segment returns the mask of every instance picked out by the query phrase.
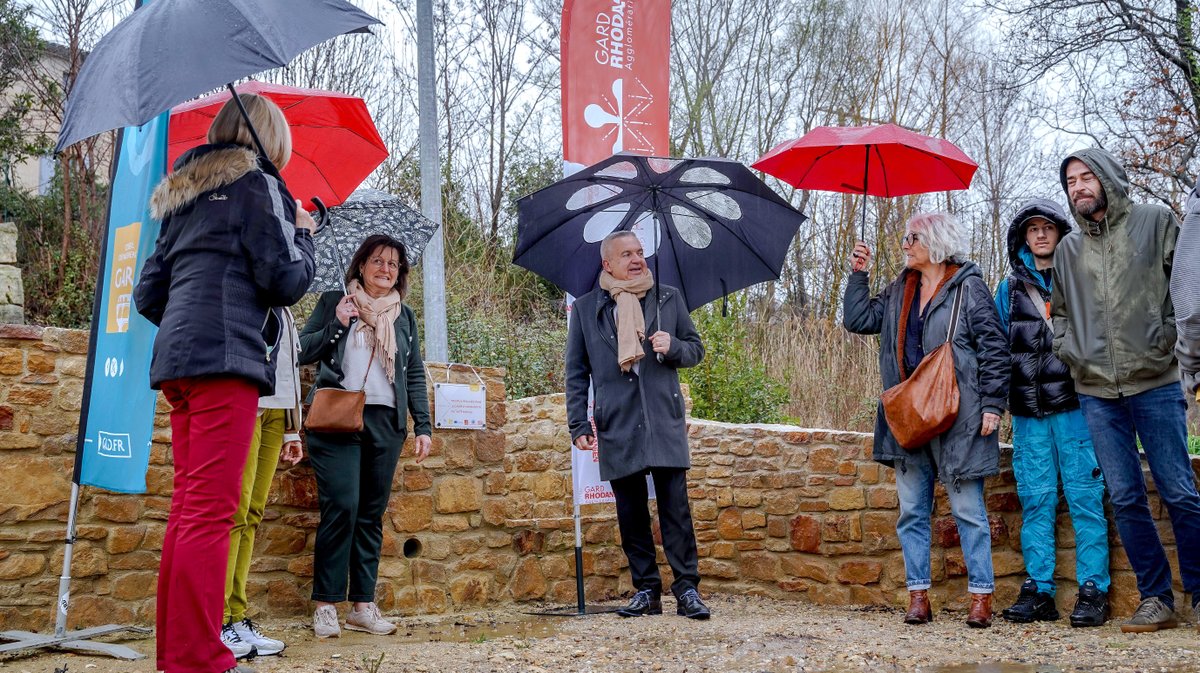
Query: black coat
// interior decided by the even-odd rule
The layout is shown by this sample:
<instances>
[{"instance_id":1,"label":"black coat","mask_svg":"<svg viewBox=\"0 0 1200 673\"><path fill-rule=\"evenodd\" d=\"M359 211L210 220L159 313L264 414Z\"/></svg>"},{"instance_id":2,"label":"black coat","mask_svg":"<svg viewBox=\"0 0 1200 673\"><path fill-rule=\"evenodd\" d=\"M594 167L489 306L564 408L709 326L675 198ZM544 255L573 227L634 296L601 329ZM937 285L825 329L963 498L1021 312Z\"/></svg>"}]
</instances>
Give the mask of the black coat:
<instances>
[{"instance_id":1,"label":"black coat","mask_svg":"<svg viewBox=\"0 0 1200 673\"><path fill-rule=\"evenodd\" d=\"M955 291L963 291L960 317L953 343L955 371L960 397L959 413L952 428L929 444L941 480L948 485L958 479L974 479L997 474L999 457L998 431L986 436L980 435L982 412L1002 414L1007 404L1009 376L1009 355L1006 338L1000 326L996 307L976 265L967 261L929 302L922 337L924 352L929 354L946 341ZM906 270L874 298L869 295L867 272L851 273L844 296L844 326L851 332L862 334L880 334L880 363L882 391L900 383L897 349L898 328L906 275L914 272ZM873 456L875 460L901 469L908 453L890 433L880 401L877 411Z\"/></svg>"},{"instance_id":2,"label":"black coat","mask_svg":"<svg viewBox=\"0 0 1200 673\"><path fill-rule=\"evenodd\" d=\"M295 227L295 203L285 186L276 178L261 171L254 151L235 145L204 145L185 154L176 162L175 170L157 187L151 201L152 216L163 220L154 251L145 263L133 297L138 312L158 327L150 371L151 386L157 390L164 381L208 375L232 375L246 378L257 384L262 395L274 394L275 364L270 352L278 345L279 323L272 319L271 307L290 306L303 296L315 272L313 242L308 230Z\"/></svg>"},{"instance_id":3,"label":"black coat","mask_svg":"<svg viewBox=\"0 0 1200 673\"><path fill-rule=\"evenodd\" d=\"M400 314L393 323L397 345L394 386L398 426L404 428L407 424L407 414L411 412L415 435L431 435L432 430L424 364L420 354L419 334L414 314L405 303ZM339 291L331 291L322 294L316 306L300 333L301 351L298 361L301 365L319 363L315 384L309 392L309 402L317 388L344 388L342 366L347 340L355 323L345 328L336 317L336 306L344 295ZM360 382L350 382L357 389Z\"/></svg>"},{"instance_id":4,"label":"black coat","mask_svg":"<svg viewBox=\"0 0 1200 673\"><path fill-rule=\"evenodd\" d=\"M1079 408L1079 402L1069 368L1053 354L1053 332L1045 318L1051 297L1051 290L1031 268L1035 261L1025 241L1026 222L1033 217L1041 217L1056 225L1060 240L1072 231L1071 225L1057 204L1047 199L1033 199L1021 205L1010 223L1007 239L1011 273L997 288L997 303L1002 322L1007 322L1011 357L1010 394L1010 412L1015 416L1043 418L1048 415ZM1039 299L1036 304L1029 296L1026 283L1034 287Z\"/></svg>"},{"instance_id":5,"label":"black coat","mask_svg":"<svg viewBox=\"0 0 1200 673\"><path fill-rule=\"evenodd\" d=\"M566 403L572 440L593 433L587 414L589 379L594 389L594 416L599 451L601 479L611 480L641 472L651 467L691 468L683 401L677 369L694 366L703 359L704 349L682 297L674 287L662 285L659 291L659 318L655 318L654 289L641 300L647 336L661 329L671 335L671 346L660 364L647 339L643 346L646 356L639 361L640 374L622 372L617 360L617 338L613 314L616 304L607 291L597 288L577 299L571 310L566 352Z\"/></svg>"}]
</instances>

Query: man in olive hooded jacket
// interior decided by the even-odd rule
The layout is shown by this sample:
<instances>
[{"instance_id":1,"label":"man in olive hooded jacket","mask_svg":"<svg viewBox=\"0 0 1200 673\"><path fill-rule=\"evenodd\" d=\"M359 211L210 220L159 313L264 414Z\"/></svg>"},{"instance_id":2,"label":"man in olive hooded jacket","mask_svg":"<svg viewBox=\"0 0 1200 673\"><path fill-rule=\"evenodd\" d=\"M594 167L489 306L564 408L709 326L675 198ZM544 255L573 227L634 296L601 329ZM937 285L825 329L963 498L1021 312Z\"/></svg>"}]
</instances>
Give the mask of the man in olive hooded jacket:
<instances>
[{"instance_id":1,"label":"man in olive hooded jacket","mask_svg":"<svg viewBox=\"0 0 1200 673\"><path fill-rule=\"evenodd\" d=\"M1122 631L1144 632L1177 626L1170 566L1149 509L1138 440L1173 525L1183 586L1195 605L1200 599L1200 501L1187 451L1186 412L1174 350L1176 343L1175 313L1168 288L1180 224L1167 207L1131 203L1127 174L1114 157L1102 149L1086 149L1071 154L1061 165L1060 177L1079 230L1065 237L1056 249L1053 270L1052 312L1054 354L1070 368L1109 492L1118 532L1137 578L1141 603Z\"/></svg>"}]
</instances>

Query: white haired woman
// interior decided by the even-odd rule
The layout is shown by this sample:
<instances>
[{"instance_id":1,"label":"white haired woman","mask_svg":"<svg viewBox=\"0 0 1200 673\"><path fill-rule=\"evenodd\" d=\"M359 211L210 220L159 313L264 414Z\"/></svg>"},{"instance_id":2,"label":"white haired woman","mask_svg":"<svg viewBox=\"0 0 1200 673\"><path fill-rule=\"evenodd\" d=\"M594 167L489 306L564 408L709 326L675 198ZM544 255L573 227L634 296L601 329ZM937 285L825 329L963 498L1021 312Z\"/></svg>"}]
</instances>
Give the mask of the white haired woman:
<instances>
[{"instance_id":1,"label":"white haired woman","mask_svg":"<svg viewBox=\"0 0 1200 673\"><path fill-rule=\"evenodd\" d=\"M880 370L884 391L908 378L924 358L947 340L956 295L962 295L952 346L960 403L958 415L951 428L922 447L904 449L890 431L880 402L876 420L873 459L894 468L900 508L897 530L905 562L909 607L904 619L907 624L925 624L933 618L928 593L932 580L930 544L935 480L940 479L945 486L961 540L971 604L966 623L981 629L991 623L991 595L994 589L990 528L983 495L984 477L998 473L998 425L1008 399L1009 359L1007 344L991 294L976 264L965 260L958 221L947 213L920 213L909 220L901 244L906 263L898 278L872 298L867 282L871 251L863 241L856 244L843 306L845 328L857 334L881 334Z\"/></svg>"}]
</instances>

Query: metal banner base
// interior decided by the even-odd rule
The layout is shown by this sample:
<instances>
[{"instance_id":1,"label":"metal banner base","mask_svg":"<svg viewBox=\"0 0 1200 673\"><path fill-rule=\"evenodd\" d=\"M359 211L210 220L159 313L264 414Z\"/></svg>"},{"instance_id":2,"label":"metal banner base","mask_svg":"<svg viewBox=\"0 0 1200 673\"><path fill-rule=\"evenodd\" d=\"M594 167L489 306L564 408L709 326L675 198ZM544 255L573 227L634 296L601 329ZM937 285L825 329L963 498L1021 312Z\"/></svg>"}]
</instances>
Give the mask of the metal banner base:
<instances>
[{"instance_id":1,"label":"metal banner base","mask_svg":"<svg viewBox=\"0 0 1200 673\"><path fill-rule=\"evenodd\" d=\"M585 605L582 612L577 606L569 606L539 611L526 611L525 614L540 616L559 617L582 617L601 614L609 614L614 613L621 607L605 606Z\"/></svg>"},{"instance_id":2,"label":"metal banner base","mask_svg":"<svg viewBox=\"0 0 1200 673\"><path fill-rule=\"evenodd\" d=\"M118 632L130 632L142 635L148 635L154 632L151 628L111 624L74 631L67 631L59 635L51 635L22 631L10 631L0 632L0 640L16 641L0 644L0 659L13 658L34 653L24 651L42 648L49 648L107 655L120 659L131 660L144 659L145 655L125 645L92 641L91 638Z\"/></svg>"}]
</instances>

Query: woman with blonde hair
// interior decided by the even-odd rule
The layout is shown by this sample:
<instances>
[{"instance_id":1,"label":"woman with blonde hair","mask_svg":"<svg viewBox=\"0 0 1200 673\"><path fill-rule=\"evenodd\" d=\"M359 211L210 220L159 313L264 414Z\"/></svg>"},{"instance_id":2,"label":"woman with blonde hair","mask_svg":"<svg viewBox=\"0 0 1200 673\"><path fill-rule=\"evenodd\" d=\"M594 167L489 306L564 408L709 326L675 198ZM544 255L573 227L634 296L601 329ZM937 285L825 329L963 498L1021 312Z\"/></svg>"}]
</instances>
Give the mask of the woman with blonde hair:
<instances>
[{"instance_id":1,"label":"woman with blonde hair","mask_svg":"<svg viewBox=\"0 0 1200 673\"><path fill-rule=\"evenodd\" d=\"M970 606L966 621L970 627L987 628L992 622L991 596L994 590L990 528L984 498L984 478L998 473L998 429L1001 415L1007 407L1010 367L1007 335L1002 330L995 303L977 265L966 260L958 220L946 213L920 213L909 220L901 244L905 265L898 278L872 298L867 285L871 251L861 240L855 247L843 308L845 328L856 334L880 334L882 391L892 388L912 375L925 357L947 341L951 342L955 377L960 398L957 417L949 429L923 446L903 447L893 435L880 402L876 421L873 458L894 469L900 512L896 528L905 564L909 603L904 622L923 625L934 617L927 594L931 586L931 524L936 480L943 482L962 543Z\"/></svg>"},{"instance_id":2,"label":"woman with blonde hair","mask_svg":"<svg viewBox=\"0 0 1200 673\"><path fill-rule=\"evenodd\" d=\"M314 224L276 176L291 154L290 132L280 109L267 99L248 93L239 96L258 132L268 157L256 153L247 125L232 99L214 119L206 144L184 154L151 196L151 215L162 220L161 232L133 295L138 312L158 326L150 372L150 387L161 390L171 406L174 487L160 564L157 598L157 669L169 673L223 673L245 671L219 637L231 525L238 506L242 477L261 396L274 394L276 357L282 324L272 318L272 308L293 305L307 289L314 272L312 232Z\"/></svg>"}]
</instances>

